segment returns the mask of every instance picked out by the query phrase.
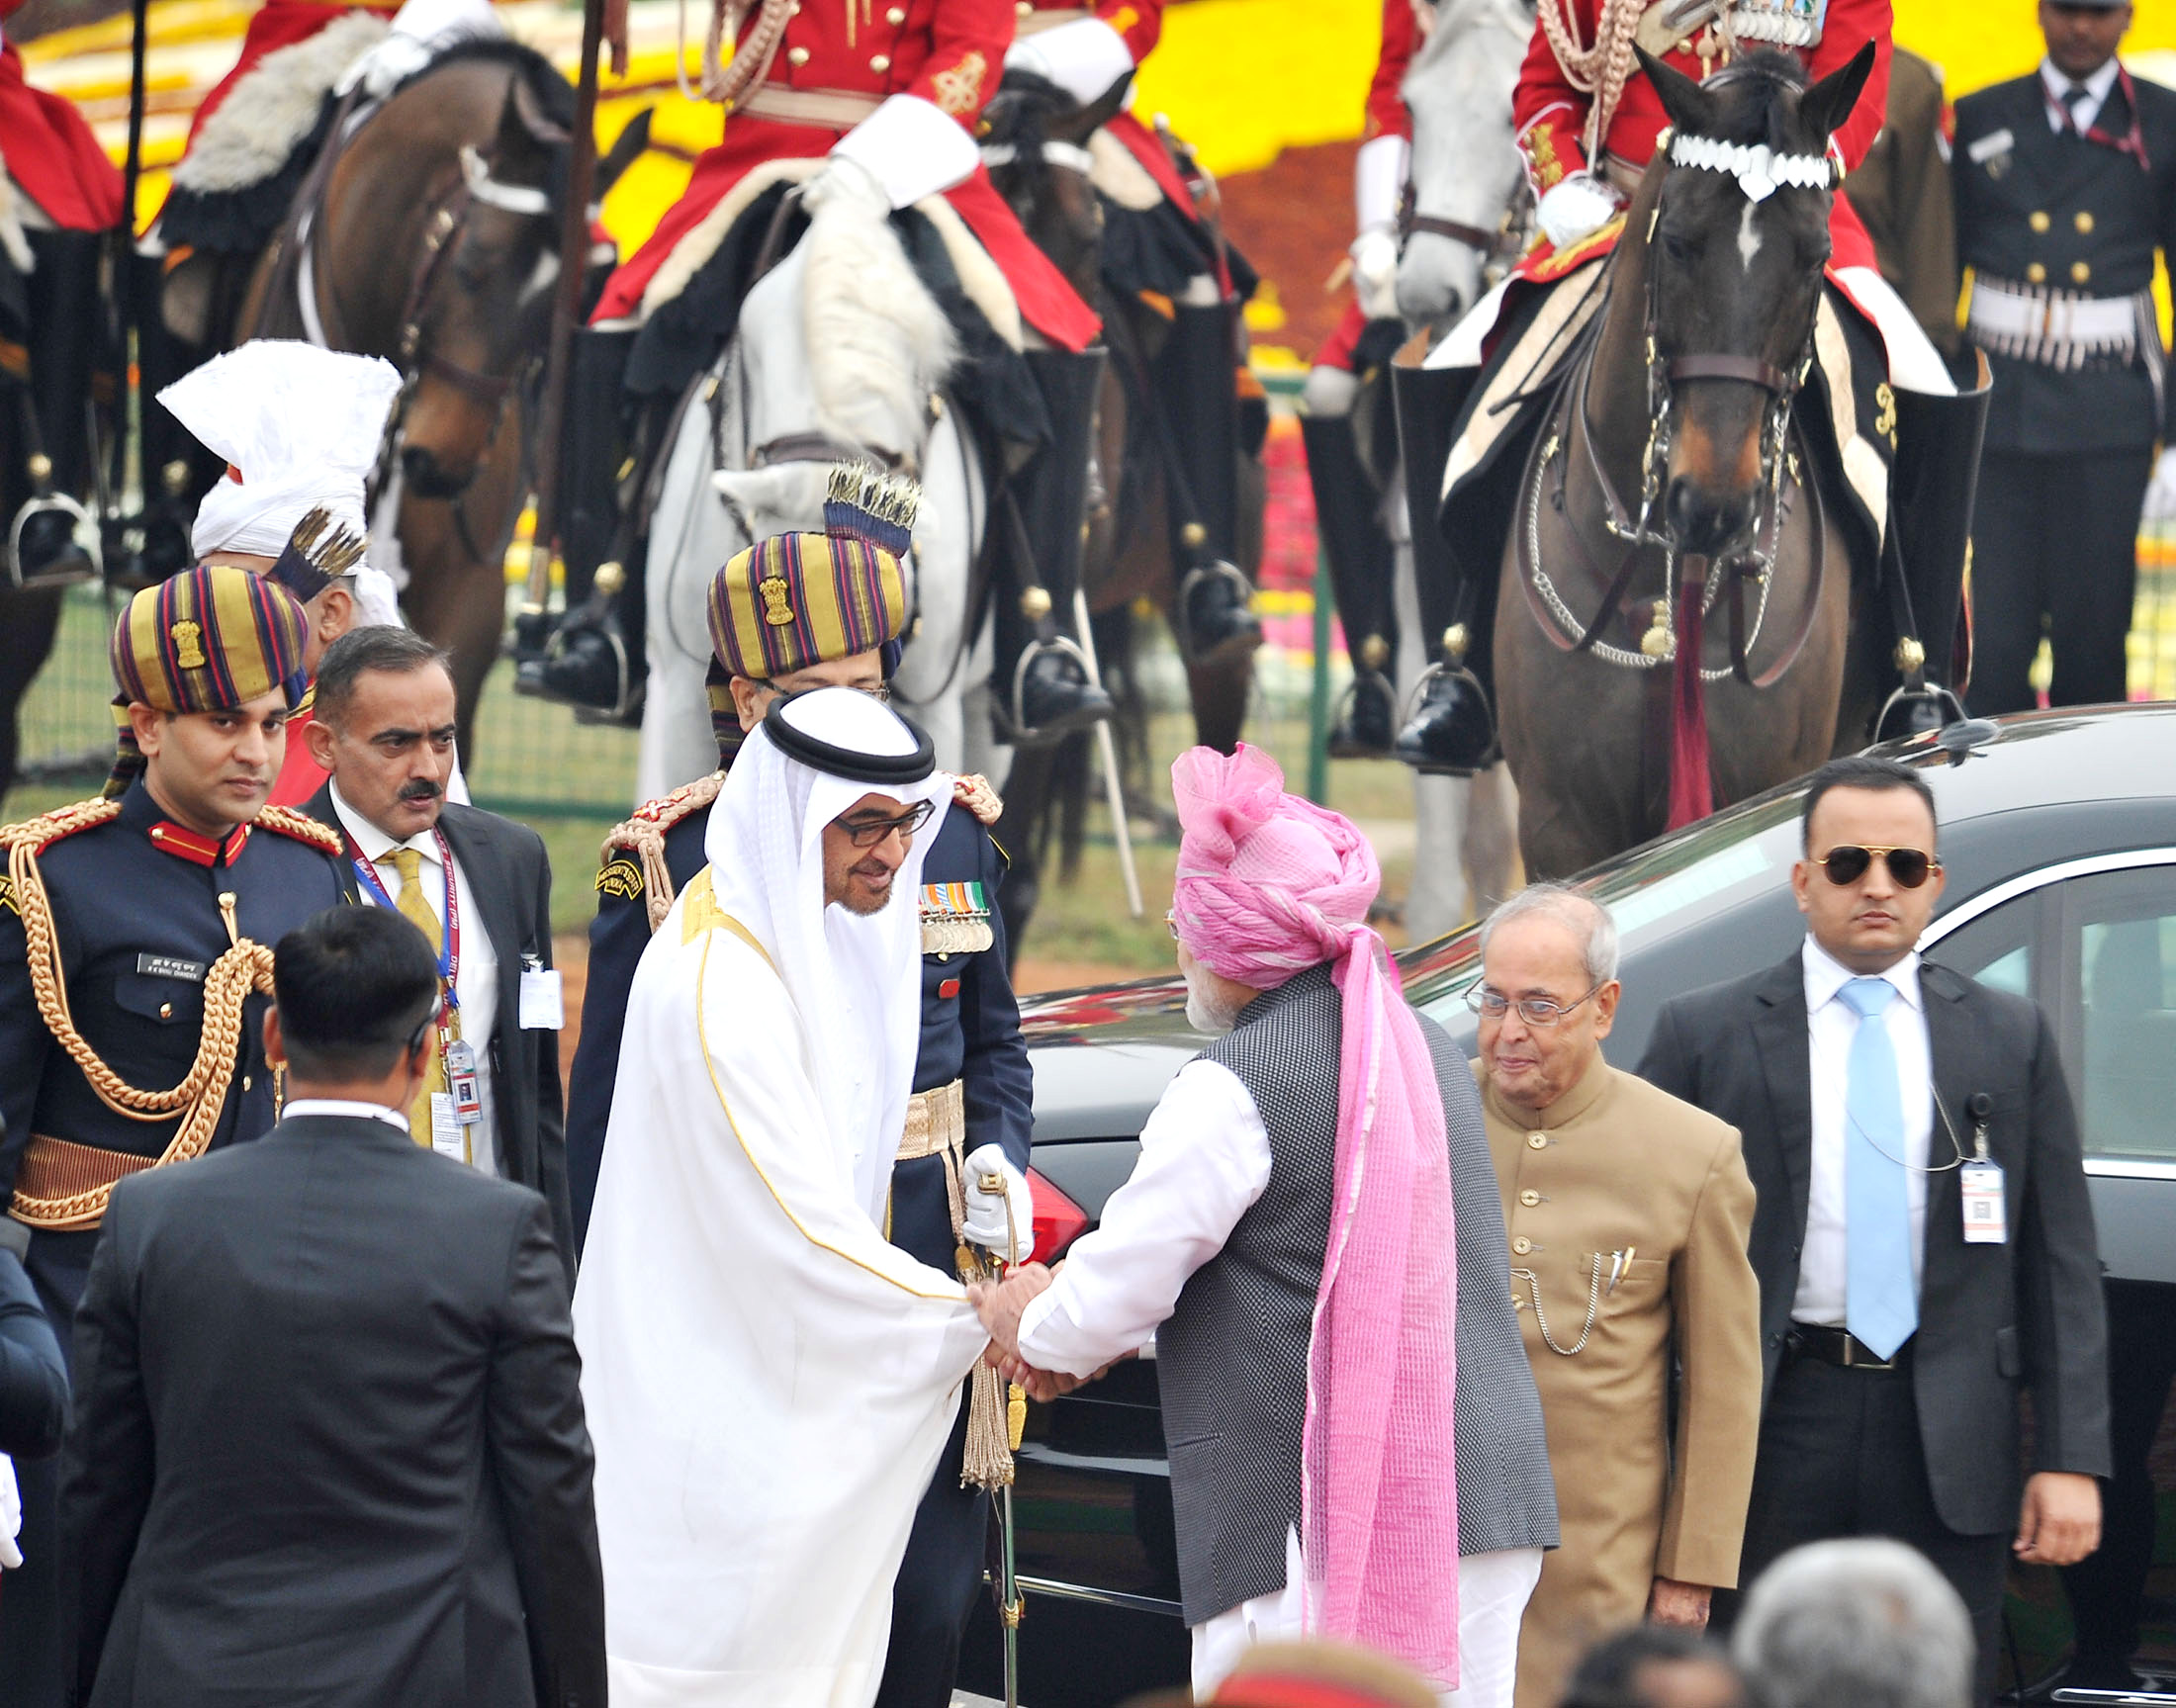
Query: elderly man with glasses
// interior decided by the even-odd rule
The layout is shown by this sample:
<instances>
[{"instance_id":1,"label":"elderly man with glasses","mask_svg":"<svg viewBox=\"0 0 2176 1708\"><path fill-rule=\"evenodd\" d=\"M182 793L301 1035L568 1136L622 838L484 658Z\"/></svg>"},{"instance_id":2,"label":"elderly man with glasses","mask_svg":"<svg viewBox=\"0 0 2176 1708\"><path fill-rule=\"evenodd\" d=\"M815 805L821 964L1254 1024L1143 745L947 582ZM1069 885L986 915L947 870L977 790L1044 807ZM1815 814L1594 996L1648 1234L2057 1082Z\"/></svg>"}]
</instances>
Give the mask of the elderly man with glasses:
<instances>
[{"instance_id":1,"label":"elderly man with glasses","mask_svg":"<svg viewBox=\"0 0 2176 1708\"><path fill-rule=\"evenodd\" d=\"M1616 927L1604 908L1563 885L1538 884L1503 904L1483 929L1483 978L1468 997L1481 1019L1476 1073L1509 1239L1512 1296L1539 1393L1549 1459L1555 1473L1563 1545L1548 1556L1520 1626L1516 1708L1552 1708L1577 1658L1595 1639L1641 1619L1696 1629L1704 1625L1712 1588L1734 1586L1757 1441L1761 1378L1758 1284L1745 1252L1756 1202L1734 1128L1609 1065L1601 1053L1618 1002Z\"/></svg>"},{"instance_id":2,"label":"elderly man with glasses","mask_svg":"<svg viewBox=\"0 0 2176 1708\"><path fill-rule=\"evenodd\" d=\"M1640 1070L1648 1080L1739 1125L1759 1201L1749 1254L1759 1281L1767 1392L1744 1547L1748 1579L1793 1546L1843 1536L1888 1536L1912 1545L1936 1564L1971 1610L1979 1643L1975 1701L1991 1697L2008 1560L2070 1567L2099 1544L2099 1478L2111 1471L2106 1334L2095 1231L2075 1121L2050 1024L2035 1003L1922 961L1916 947L1944 889L1933 796L1919 772L1890 759L1835 759L1813 775L1802 805L1803 853L1790 877L1808 935L1783 962L1749 977L1673 1000L1660 1015ZM2033 1396L2031 1474L2021 1486L2020 1388Z\"/></svg>"}]
</instances>

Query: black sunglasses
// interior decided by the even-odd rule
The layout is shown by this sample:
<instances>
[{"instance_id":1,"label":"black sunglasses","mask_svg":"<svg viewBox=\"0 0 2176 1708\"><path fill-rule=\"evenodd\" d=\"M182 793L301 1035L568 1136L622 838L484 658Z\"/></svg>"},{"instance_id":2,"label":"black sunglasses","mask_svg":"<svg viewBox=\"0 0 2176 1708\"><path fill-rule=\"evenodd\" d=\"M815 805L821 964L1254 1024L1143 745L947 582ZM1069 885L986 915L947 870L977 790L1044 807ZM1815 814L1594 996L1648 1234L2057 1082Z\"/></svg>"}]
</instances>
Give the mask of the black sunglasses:
<instances>
[{"instance_id":1,"label":"black sunglasses","mask_svg":"<svg viewBox=\"0 0 2176 1708\"><path fill-rule=\"evenodd\" d=\"M833 822L848 834L855 848L863 849L875 848L895 832L908 841L936 812L935 803L925 800L918 803L907 812L894 818L852 820L843 818Z\"/></svg>"},{"instance_id":2,"label":"black sunglasses","mask_svg":"<svg viewBox=\"0 0 2176 1708\"><path fill-rule=\"evenodd\" d=\"M1913 848L1840 845L1812 863L1822 866L1830 882L1838 886L1851 885L1864 876L1875 856L1882 858L1892 879L1902 888L1915 889L1924 884L1932 871L1940 867L1940 859L1926 852Z\"/></svg>"}]
</instances>

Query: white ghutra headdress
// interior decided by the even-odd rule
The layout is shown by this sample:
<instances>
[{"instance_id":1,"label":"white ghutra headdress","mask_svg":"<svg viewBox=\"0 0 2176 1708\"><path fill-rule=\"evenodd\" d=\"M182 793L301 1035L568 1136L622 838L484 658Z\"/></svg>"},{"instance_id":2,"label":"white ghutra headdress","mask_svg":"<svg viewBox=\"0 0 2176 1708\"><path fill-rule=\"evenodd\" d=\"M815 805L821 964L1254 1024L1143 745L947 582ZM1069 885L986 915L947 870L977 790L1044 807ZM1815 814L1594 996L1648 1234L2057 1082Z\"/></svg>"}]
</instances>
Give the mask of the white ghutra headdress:
<instances>
[{"instance_id":1,"label":"white ghutra headdress","mask_svg":"<svg viewBox=\"0 0 2176 1708\"><path fill-rule=\"evenodd\" d=\"M1718 172L1735 177L1748 199L1757 205L1783 186L1816 189L1832 188L1841 179L1835 162L1829 154L1778 154L1767 144L1732 143L1715 138L1676 134L1669 144L1672 164Z\"/></svg>"}]
</instances>

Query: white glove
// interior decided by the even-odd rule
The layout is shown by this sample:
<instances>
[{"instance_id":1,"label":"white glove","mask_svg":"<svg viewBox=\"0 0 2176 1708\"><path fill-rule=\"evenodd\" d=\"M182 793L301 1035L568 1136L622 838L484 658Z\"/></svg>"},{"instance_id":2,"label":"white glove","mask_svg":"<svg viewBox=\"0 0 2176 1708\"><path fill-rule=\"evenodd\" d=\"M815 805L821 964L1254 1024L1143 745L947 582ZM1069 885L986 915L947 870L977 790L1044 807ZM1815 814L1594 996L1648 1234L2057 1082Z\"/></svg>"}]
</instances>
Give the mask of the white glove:
<instances>
[{"instance_id":1,"label":"white glove","mask_svg":"<svg viewBox=\"0 0 2176 1708\"><path fill-rule=\"evenodd\" d=\"M1568 175L1541 197L1537 207L1537 223L1555 247L1563 248L1590 234L1615 217L1623 203L1614 190L1586 171Z\"/></svg>"},{"instance_id":2,"label":"white glove","mask_svg":"<svg viewBox=\"0 0 2176 1708\"><path fill-rule=\"evenodd\" d=\"M1007 50L1004 68L1032 73L1057 86L1083 108L1099 100L1134 70L1134 60L1123 38L1108 24L1096 18L1080 18L1015 42Z\"/></svg>"},{"instance_id":3,"label":"white glove","mask_svg":"<svg viewBox=\"0 0 2176 1708\"><path fill-rule=\"evenodd\" d=\"M1034 1243L1032 1191L1024 1175L1012 1165L999 1144L987 1142L966 1157L964 1165L964 1238L1010 1262L1026 1262ZM1002 1189L993 1192L982 1189L984 1176L1002 1176Z\"/></svg>"},{"instance_id":4,"label":"white glove","mask_svg":"<svg viewBox=\"0 0 2176 1708\"><path fill-rule=\"evenodd\" d=\"M1396 292L1399 258L1397 240L1389 229L1377 228L1363 231L1347 250L1352 262L1352 284L1359 307L1369 320L1396 318L1398 315Z\"/></svg>"},{"instance_id":5,"label":"white glove","mask_svg":"<svg viewBox=\"0 0 2176 1708\"><path fill-rule=\"evenodd\" d=\"M916 96L895 93L836 143L828 156L834 165L809 186L813 197L819 183L833 178L838 162L849 161L863 169L887 200L888 210L901 210L930 195L945 191L972 176L981 162L978 148L966 130L932 103Z\"/></svg>"},{"instance_id":6,"label":"white glove","mask_svg":"<svg viewBox=\"0 0 2176 1708\"><path fill-rule=\"evenodd\" d=\"M2172 444L2161 453L2145 494L2142 513L2144 519L2166 523L2176 522L2176 444Z\"/></svg>"},{"instance_id":7,"label":"white glove","mask_svg":"<svg viewBox=\"0 0 2176 1708\"><path fill-rule=\"evenodd\" d=\"M1408 235L1397 267L1396 300L1400 315L1410 323L1447 322L1473 305L1482 291L1482 257L1472 246L1437 232L1416 229Z\"/></svg>"},{"instance_id":8,"label":"white glove","mask_svg":"<svg viewBox=\"0 0 2176 1708\"><path fill-rule=\"evenodd\" d=\"M17 1544L22 1522L21 1500L12 1463L6 1456L0 1456L0 1569L19 1569L25 1562Z\"/></svg>"}]
</instances>

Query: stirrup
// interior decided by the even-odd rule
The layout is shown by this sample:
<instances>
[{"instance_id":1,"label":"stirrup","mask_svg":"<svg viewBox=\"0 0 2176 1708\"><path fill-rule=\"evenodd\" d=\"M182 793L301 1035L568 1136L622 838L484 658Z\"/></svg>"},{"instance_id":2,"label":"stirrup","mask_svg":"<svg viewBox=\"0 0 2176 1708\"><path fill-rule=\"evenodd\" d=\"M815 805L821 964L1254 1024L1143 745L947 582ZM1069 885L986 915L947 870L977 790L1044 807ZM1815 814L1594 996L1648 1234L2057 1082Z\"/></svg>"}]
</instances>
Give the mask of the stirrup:
<instances>
[{"instance_id":1,"label":"stirrup","mask_svg":"<svg viewBox=\"0 0 2176 1708\"><path fill-rule=\"evenodd\" d=\"M1013 745L1024 748L1051 745L1112 715L1108 710L1077 720L1068 726L1051 729L1031 726L1026 719L1023 698L1028 673L1037 658L1051 654L1070 657L1080 669L1083 686L1109 697L1096 681L1084 650L1068 635L1060 634L1024 646L1013 670L1009 695L1001 709L1006 715Z\"/></svg>"},{"instance_id":2,"label":"stirrup","mask_svg":"<svg viewBox=\"0 0 2176 1708\"><path fill-rule=\"evenodd\" d=\"M1489 694L1474 672L1467 665L1435 662L1419 675L1408 697L1398 736L1394 744L1394 756L1422 774L1468 777L1492 766L1502 758L1499 734ZM1479 758L1471 764L1449 764L1424 762L1405 753L1405 737L1423 708L1431 684L1439 677L1463 682L1474 694L1486 726L1486 741L1480 745Z\"/></svg>"},{"instance_id":3,"label":"stirrup","mask_svg":"<svg viewBox=\"0 0 2176 1708\"><path fill-rule=\"evenodd\" d=\"M66 494L56 493L27 500L14 517L9 533L6 568L12 585L19 590L60 588L101 578L104 569L97 528L90 526L90 517L81 503ZM55 511L71 517L71 534L82 561L81 567L26 573L21 565L20 542L27 523L36 515Z\"/></svg>"},{"instance_id":4,"label":"stirrup","mask_svg":"<svg viewBox=\"0 0 2176 1708\"><path fill-rule=\"evenodd\" d=\"M1965 721L1967 716L1958 697L1944 685L1923 680L1916 688L1907 680L1890 693L1877 713L1872 726L1872 742L1876 744L1948 728Z\"/></svg>"},{"instance_id":5,"label":"stirrup","mask_svg":"<svg viewBox=\"0 0 2176 1708\"><path fill-rule=\"evenodd\" d=\"M1180 579L1173 602L1173 625L1183 661L1200 668L1229 662L1258 650L1263 638L1260 621L1251 604L1255 588L1243 572L1228 562L1218 558L1196 566ZM1224 580L1233 584L1238 594L1237 611L1240 620L1233 633L1204 653L1197 648L1187 613L1190 592L1204 578Z\"/></svg>"}]
</instances>

